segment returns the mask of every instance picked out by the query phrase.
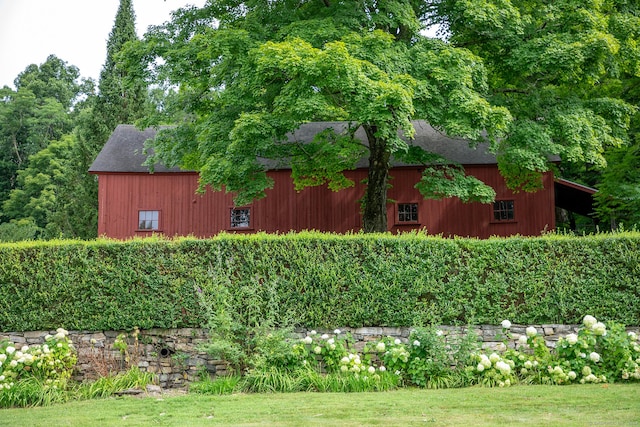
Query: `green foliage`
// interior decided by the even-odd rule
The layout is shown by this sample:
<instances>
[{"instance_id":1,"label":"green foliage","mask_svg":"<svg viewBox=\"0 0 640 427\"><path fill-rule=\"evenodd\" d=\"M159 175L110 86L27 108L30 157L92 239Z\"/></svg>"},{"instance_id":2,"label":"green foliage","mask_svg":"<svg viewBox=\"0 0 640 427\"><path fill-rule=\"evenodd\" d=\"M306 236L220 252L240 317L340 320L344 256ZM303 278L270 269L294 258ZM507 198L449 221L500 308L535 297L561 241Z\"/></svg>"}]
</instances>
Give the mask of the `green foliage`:
<instances>
[{"instance_id":1,"label":"green foliage","mask_svg":"<svg viewBox=\"0 0 640 427\"><path fill-rule=\"evenodd\" d=\"M112 396L121 391L129 389L139 389L144 390L147 385L154 383L155 379L154 374L140 371L138 367L133 367L122 373L98 378L97 380L80 384L75 387L69 394L78 399L89 399L104 398Z\"/></svg>"},{"instance_id":2,"label":"green foliage","mask_svg":"<svg viewBox=\"0 0 640 427\"><path fill-rule=\"evenodd\" d=\"M578 323L583 312L625 324L640 324L636 303L640 273L637 261L640 242L637 232L582 237L551 235L538 238L446 239L419 234L393 235L339 235L312 233L277 235L223 235L207 240L186 239L166 240L154 238L121 242L102 240L91 242L60 241L0 244L0 305L0 323L5 330L41 330L62 327L80 330L116 330L214 326L230 341L259 326L266 332L282 327L324 327L399 326L441 324L498 324L506 317L519 324Z\"/></svg>"},{"instance_id":3,"label":"green foliage","mask_svg":"<svg viewBox=\"0 0 640 427\"><path fill-rule=\"evenodd\" d=\"M207 374L202 376L196 381L190 383L188 392L193 393L211 395L218 395L229 394L241 390L241 376L220 376L212 378Z\"/></svg>"},{"instance_id":4,"label":"green foliage","mask_svg":"<svg viewBox=\"0 0 640 427\"><path fill-rule=\"evenodd\" d=\"M578 332L561 337L554 349L547 347L543 338L538 335L536 329L530 326L526 330L526 334L520 337L518 349L507 349L503 347L487 356L483 353L475 353L466 371L473 374L472 382L493 386L508 386L518 382L544 384L598 383L640 380L640 347L637 334L633 332L627 332L622 324L610 321L606 325L597 321L592 315L586 315L583 321L584 325Z\"/></svg>"},{"instance_id":5,"label":"green foliage","mask_svg":"<svg viewBox=\"0 0 640 427\"><path fill-rule=\"evenodd\" d=\"M508 128L511 117L505 108L489 104L483 96L487 88L486 73L481 60L466 49L425 37L420 32L425 15L425 6L417 3L394 1L373 5L366 2L301 2L293 6L289 0L270 1L268 7L259 2L243 3L218 0L209 3L206 8L185 10L175 15L172 21L151 30L140 43L130 44L120 59L132 77L145 76L149 83L163 87L180 86L180 90L172 94L168 105L143 120L147 124L157 124L187 115L187 120L177 120L178 128L162 131L153 144L154 154L148 163L161 162L199 171L203 191L206 186L235 193L235 203L241 205L264 196L273 183L266 175L263 159L291 164L296 188L326 184L333 191L353 185L343 174L366 156L370 165L363 214L364 231L386 231L386 195L391 157L405 153L411 144L401 138L400 133L411 139L415 133L412 120L421 119L450 134L481 141L483 131L493 140ZM285 136L309 121L346 121L348 125L346 131L319 135L309 147L287 141ZM455 180L472 199L486 199L487 189L476 181L457 180L465 174L450 174L447 180ZM355 140L353 132L361 126L366 133L366 141Z\"/></svg>"},{"instance_id":6,"label":"green foliage","mask_svg":"<svg viewBox=\"0 0 640 427\"><path fill-rule=\"evenodd\" d=\"M55 335L46 335L44 344L18 347L12 342L6 340L0 341L0 406L31 406L55 403L64 401L67 384L77 360L76 352L66 330L58 328Z\"/></svg>"}]
</instances>

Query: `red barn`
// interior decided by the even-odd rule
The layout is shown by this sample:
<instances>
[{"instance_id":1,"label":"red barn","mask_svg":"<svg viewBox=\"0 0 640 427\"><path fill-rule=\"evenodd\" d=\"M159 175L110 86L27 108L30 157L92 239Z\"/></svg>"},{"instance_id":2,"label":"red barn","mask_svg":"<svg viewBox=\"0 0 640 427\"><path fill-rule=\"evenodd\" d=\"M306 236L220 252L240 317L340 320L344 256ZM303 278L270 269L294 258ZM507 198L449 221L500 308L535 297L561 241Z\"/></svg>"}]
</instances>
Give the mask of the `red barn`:
<instances>
[{"instance_id":1,"label":"red barn","mask_svg":"<svg viewBox=\"0 0 640 427\"><path fill-rule=\"evenodd\" d=\"M90 172L99 176L99 208L98 235L121 239L158 233L168 236L190 235L198 237L208 237L222 232L280 232L308 230L328 231L341 233L360 230L361 226L360 201L365 188L360 182L367 176L366 163L345 174L357 184L353 187L335 193L324 187L311 187L298 192L293 187L290 170L272 169L267 172L274 181L274 188L266 191L268 196L247 206L235 207L230 193L208 191L197 195L198 173L157 165L152 174L143 163L147 157L143 154L144 142L155 135L153 128L141 131L130 125L118 125L91 167ZM394 202L388 204L388 231L397 232L418 229L434 234L480 237L519 235L536 235L555 228L555 200L553 175L550 171L543 176L543 189L534 193L514 193L508 189L498 171L495 156L486 152L481 144L478 149L471 149L466 141L444 136L424 122L415 122L416 132L414 143L464 166L466 171L495 189L496 199L494 204L462 203L459 199L425 200L413 186L420 180L422 166L395 164L390 171L392 187L388 190L388 198ZM301 127L292 137L298 140L310 140L313 135L328 126L339 128L341 123L310 123Z\"/></svg>"}]
</instances>

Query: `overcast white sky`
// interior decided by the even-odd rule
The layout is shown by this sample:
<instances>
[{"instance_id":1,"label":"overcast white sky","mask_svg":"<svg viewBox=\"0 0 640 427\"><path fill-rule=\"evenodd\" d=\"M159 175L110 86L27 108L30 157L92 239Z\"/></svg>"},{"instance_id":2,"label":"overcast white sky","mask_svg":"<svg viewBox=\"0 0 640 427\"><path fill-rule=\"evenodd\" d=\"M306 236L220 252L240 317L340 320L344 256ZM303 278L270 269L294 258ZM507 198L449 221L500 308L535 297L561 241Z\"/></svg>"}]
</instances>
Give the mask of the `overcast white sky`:
<instances>
[{"instance_id":1,"label":"overcast white sky","mask_svg":"<svg viewBox=\"0 0 640 427\"><path fill-rule=\"evenodd\" d=\"M98 79L100 71L106 59L106 44L109 34L112 29L120 0L0 0L0 87L7 85L14 88L13 81L29 64L42 64L50 54L54 54L71 65L77 66L82 77ZM170 12L189 4L203 6L206 0L133 0L138 35L142 36L150 25L159 25L170 19Z\"/></svg>"}]
</instances>

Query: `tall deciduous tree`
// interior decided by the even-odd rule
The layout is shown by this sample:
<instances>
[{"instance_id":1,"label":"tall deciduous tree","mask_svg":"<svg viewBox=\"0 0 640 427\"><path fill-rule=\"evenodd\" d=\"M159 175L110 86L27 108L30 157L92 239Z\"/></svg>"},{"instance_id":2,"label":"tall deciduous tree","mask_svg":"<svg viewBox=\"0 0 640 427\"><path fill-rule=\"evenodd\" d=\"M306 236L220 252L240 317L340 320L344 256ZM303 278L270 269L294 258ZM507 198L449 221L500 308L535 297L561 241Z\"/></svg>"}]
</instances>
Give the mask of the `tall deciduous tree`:
<instances>
[{"instance_id":1,"label":"tall deciduous tree","mask_svg":"<svg viewBox=\"0 0 640 427\"><path fill-rule=\"evenodd\" d=\"M180 86L169 112L186 111L192 114L175 129L168 131L155 142L156 152L164 162L200 171L202 183L237 193L236 203L241 204L262 196L272 184L258 158L288 159L296 187L325 184L335 190L354 184L343 175L365 154L370 160L363 212L364 231L386 231L387 193L390 165L394 157L434 160L432 156L407 143L399 136L413 137L412 118L425 119L445 132L480 141L484 129L492 140L508 127L509 115L505 108L491 106L481 95L486 89L485 71L480 60L470 52L421 35L423 7L420 1L358 1L350 2L281 0L269 2L210 1L203 10L191 9L175 15L173 22L157 28L129 54L129 68L143 74L151 66L155 82ZM447 196L442 192L454 191L470 200L490 201L494 195L491 189L462 174L443 174L434 169L426 169L427 179L439 179L447 183L435 197ZM307 146L287 142L286 135L306 121L339 120L350 123L345 134L321 133ZM353 136L360 126L368 135L365 146ZM471 191L459 191L465 185Z\"/></svg>"},{"instance_id":2,"label":"tall deciduous tree","mask_svg":"<svg viewBox=\"0 0 640 427\"><path fill-rule=\"evenodd\" d=\"M15 90L6 86L0 89L0 203L8 197L9 192L16 186L18 170L26 166L29 156L47 147L50 142L58 139L64 134L71 131L73 124L72 116L73 112L72 107L90 88L90 83L80 81L77 67L69 65L52 54L42 65L29 65L15 80Z\"/></svg>"},{"instance_id":3,"label":"tall deciduous tree","mask_svg":"<svg viewBox=\"0 0 640 427\"><path fill-rule=\"evenodd\" d=\"M499 146L500 165L514 187L528 187L535 183L535 172L548 169L547 158L549 154L561 155L560 171L587 184L601 187L602 179L609 183L601 188L599 214L606 217L607 205L618 205L629 196L633 186L617 187L624 182L631 184L632 169L628 169L637 157L625 144L634 143L627 134L636 132L630 126L630 119L637 113L638 101L636 85L640 76L640 4L624 0L587 1L557 0L552 2L531 0L487 0L475 2L460 0L439 0L431 2L430 20L443 26L447 31L452 45L466 47L482 58L489 71L490 102L507 107L514 118L508 133ZM608 161L610 169L601 176L593 172L605 167ZM621 197L613 196L616 187L621 191Z\"/></svg>"},{"instance_id":4,"label":"tall deciduous tree","mask_svg":"<svg viewBox=\"0 0 640 427\"><path fill-rule=\"evenodd\" d=\"M434 157L399 138L399 133L409 138L413 135L412 119L424 119L446 133L478 141L487 139L498 156L500 169L513 189L535 190L541 183L540 174L549 169L549 155L560 155L569 160L604 164L603 146L622 144L632 107L614 96L599 95L597 83L614 75L617 68L627 66L613 27L627 15L621 4L595 1L588 5L569 0L551 2L506 0L465 1L461 0L334 1L301 0L248 1L210 0L203 9L189 9L175 15L173 21L155 29L127 55L127 67L133 75L146 75L151 82L180 87L177 94L161 113L189 112L177 128L163 132L155 142L156 156L166 163L200 171L202 183L237 193L237 204L264 196L264 190L272 184L258 158L288 159L296 186L327 184L335 190L351 184L343 175L365 152L370 161L362 222L366 231L386 231L386 194L389 166L393 158L434 163ZM457 171L428 166L417 188L428 198L463 194L467 200L490 201L492 192ZM286 135L306 121L343 120L350 124L345 135L319 134L311 145L287 143ZM449 33L448 41L428 38L420 34L426 23L436 23ZM353 132L361 125L368 137L365 148L353 139ZM608 16L612 9L619 13L618 18Z\"/></svg>"}]
</instances>

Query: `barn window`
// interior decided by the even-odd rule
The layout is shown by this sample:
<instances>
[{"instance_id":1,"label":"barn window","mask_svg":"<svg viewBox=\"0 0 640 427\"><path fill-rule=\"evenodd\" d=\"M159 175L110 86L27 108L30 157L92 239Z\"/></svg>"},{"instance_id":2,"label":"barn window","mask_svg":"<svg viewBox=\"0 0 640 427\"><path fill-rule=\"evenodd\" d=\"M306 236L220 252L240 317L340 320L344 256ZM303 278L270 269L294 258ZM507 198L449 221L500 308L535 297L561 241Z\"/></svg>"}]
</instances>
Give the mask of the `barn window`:
<instances>
[{"instance_id":1,"label":"barn window","mask_svg":"<svg viewBox=\"0 0 640 427\"><path fill-rule=\"evenodd\" d=\"M418 203L400 203L397 205L398 209L398 223L413 223L418 222Z\"/></svg>"},{"instance_id":2,"label":"barn window","mask_svg":"<svg viewBox=\"0 0 640 427\"><path fill-rule=\"evenodd\" d=\"M511 221L515 219L514 210L514 200L499 200L494 202L493 207L493 213L495 221Z\"/></svg>"},{"instance_id":3,"label":"barn window","mask_svg":"<svg viewBox=\"0 0 640 427\"><path fill-rule=\"evenodd\" d=\"M139 213L138 229L142 230L159 230L159 211L141 210Z\"/></svg>"},{"instance_id":4,"label":"barn window","mask_svg":"<svg viewBox=\"0 0 640 427\"><path fill-rule=\"evenodd\" d=\"M231 213L230 222L231 228L250 228L250 208L232 208Z\"/></svg>"}]
</instances>

